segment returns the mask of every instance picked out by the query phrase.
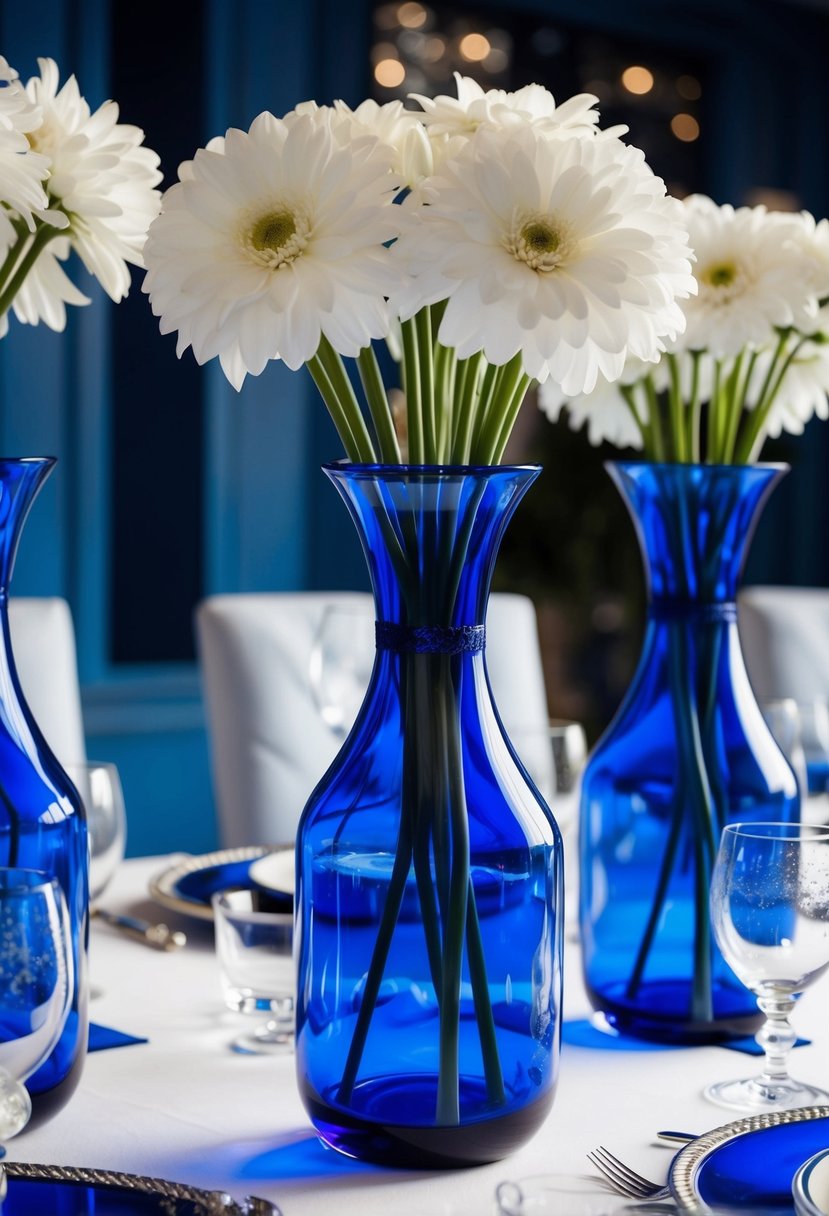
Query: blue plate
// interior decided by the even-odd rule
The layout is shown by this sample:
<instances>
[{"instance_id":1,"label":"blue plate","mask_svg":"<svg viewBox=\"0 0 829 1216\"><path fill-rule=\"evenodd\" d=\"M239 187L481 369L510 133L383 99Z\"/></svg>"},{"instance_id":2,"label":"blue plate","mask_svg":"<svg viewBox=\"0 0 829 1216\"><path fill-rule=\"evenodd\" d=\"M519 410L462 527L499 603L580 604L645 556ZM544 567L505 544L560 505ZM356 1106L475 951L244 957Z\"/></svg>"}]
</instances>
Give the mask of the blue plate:
<instances>
[{"instance_id":1,"label":"blue plate","mask_svg":"<svg viewBox=\"0 0 829 1216\"><path fill-rule=\"evenodd\" d=\"M261 1200L244 1200L238 1203L222 1192L209 1192L193 1187L151 1178L99 1170L14 1163L7 1163L7 1195L2 1201L2 1216L202 1216L206 1213L220 1210L227 1216L243 1216L254 1211L265 1216L279 1216L279 1209Z\"/></svg>"},{"instance_id":2,"label":"blue plate","mask_svg":"<svg viewBox=\"0 0 829 1216\"><path fill-rule=\"evenodd\" d=\"M793 1214L792 1184L795 1173L808 1158L829 1145L829 1106L816 1106L745 1118L707 1133L679 1153L672 1164L669 1182L675 1198L682 1210L696 1209L701 1201L712 1209L727 1208L730 1212L743 1210L760 1216L764 1213Z\"/></svg>"},{"instance_id":3,"label":"blue plate","mask_svg":"<svg viewBox=\"0 0 829 1216\"><path fill-rule=\"evenodd\" d=\"M250 870L252 865L270 853L290 851L293 856L293 845L276 846L249 846L216 851L208 854L187 857L166 869L152 880L149 887L151 897L164 906L179 913L205 920L212 920L211 900L214 893L232 888L249 887L258 889L259 885L251 879ZM281 898L285 908L278 909L290 912L293 904L292 895L286 894ZM278 902L278 896L274 896L274 902Z\"/></svg>"}]
</instances>

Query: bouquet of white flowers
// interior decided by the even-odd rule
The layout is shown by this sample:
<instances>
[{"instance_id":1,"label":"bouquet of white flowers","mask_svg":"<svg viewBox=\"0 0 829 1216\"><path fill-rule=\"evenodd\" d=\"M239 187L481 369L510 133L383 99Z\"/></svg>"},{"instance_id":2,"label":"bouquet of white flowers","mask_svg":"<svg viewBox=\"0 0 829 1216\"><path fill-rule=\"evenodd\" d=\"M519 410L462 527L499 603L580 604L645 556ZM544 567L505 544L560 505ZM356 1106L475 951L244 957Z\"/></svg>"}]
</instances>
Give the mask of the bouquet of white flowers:
<instances>
[{"instance_id":1,"label":"bouquet of white flowers","mask_svg":"<svg viewBox=\"0 0 829 1216\"><path fill-rule=\"evenodd\" d=\"M145 287L164 333L177 330L179 354L190 345L200 364L216 356L235 387L275 358L311 371L351 460L418 463L497 463L531 380L547 381L571 395L621 375L628 357L651 361L685 326L677 298L695 291L682 209L648 168L641 153L599 127L593 96L583 95L560 106L538 85L510 93L482 90L458 77L459 98L422 99L423 112L366 101L355 110L304 103L280 120L264 112L246 132L231 129L179 167L180 182L167 191L147 242ZM372 344L384 339L400 362L406 423L395 426ZM365 403L358 402L341 357L356 359Z\"/></svg>"},{"instance_id":2,"label":"bouquet of white flowers","mask_svg":"<svg viewBox=\"0 0 829 1216\"><path fill-rule=\"evenodd\" d=\"M0 55L0 338L7 332L10 307L21 322L34 325L42 321L57 332L65 329L67 306L89 303L62 268L73 249L115 302L126 296L131 282L127 263L142 267L142 250L148 226L159 209L160 192L154 188L161 180L157 154L142 145L143 131L118 122L118 106L109 100L93 113L71 76L60 89L58 68L52 59L38 60L40 73L23 87L15 70Z\"/></svg>"},{"instance_id":3,"label":"bouquet of white flowers","mask_svg":"<svg viewBox=\"0 0 829 1216\"><path fill-rule=\"evenodd\" d=\"M682 305L686 323L653 363L630 357L616 382L602 377L592 391L575 395L547 383L540 392L541 405L554 421L564 406L574 428L586 423L590 440L640 448L648 459L719 464L755 463L767 437L786 431L798 434L813 415L829 418L829 220L816 221L808 212L797 214L717 204L703 195L692 195L681 203L695 256L694 275L698 289Z\"/></svg>"}]
</instances>

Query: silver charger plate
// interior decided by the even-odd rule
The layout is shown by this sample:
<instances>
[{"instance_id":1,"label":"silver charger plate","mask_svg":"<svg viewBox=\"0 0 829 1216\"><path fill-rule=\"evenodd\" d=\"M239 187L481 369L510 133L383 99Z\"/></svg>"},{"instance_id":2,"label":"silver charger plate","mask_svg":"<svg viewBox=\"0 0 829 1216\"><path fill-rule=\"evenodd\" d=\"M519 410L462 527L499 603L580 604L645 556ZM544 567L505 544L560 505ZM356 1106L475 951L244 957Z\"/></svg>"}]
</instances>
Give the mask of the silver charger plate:
<instances>
[{"instance_id":1,"label":"silver charger plate","mask_svg":"<svg viewBox=\"0 0 829 1216\"><path fill-rule=\"evenodd\" d=\"M763 1155L761 1135L770 1129L790 1126L794 1135L798 1127L805 1132L803 1125L819 1120L827 1121L820 1135L825 1135L829 1146L829 1105L798 1108L745 1117L717 1128L699 1137L678 1153L672 1164L668 1181L673 1196L680 1210L698 1212L706 1199L700 1189L700 1180L703 1172L722 1148L746 1137L756 1137L756 1147ZM736 1195L722 1201L729 1212L744 1208L754 1216L762 1216L761 1202L757 1198L747 1199L742 1203ZM796 1165L787 1183L787 1207L767 1207L768 1211L794 1211L790 1191ZM763 1187L764 1177L758 1174L759 1185ZM804 1160L814 1151L804 1152ZM716 1213L717 1207L704 1208Z\"/></svg>"},{"instance_id":2,"label":"silver charger plate","mask_svg":"<svg viewBox=\"0 0 829 1216\"><path fill-rule=\"evenodd\" d=\"M251 864L271 853L290 851L293 857L294 845L277 845L273 846L245 846L214 851L206 854L189 856L169 866L150 881L149 892L152 899L170 910L198 919L212 921L213 915L210 897L213 891L238 886L246 886L249 882L248 874Z\"/></svg>"},{"instance_id":3,"label":"silver charger plate","mask_svg":"<svg viewBox=\"0 0 829 1216\"><path fill-rule=\"evenodd\" d=\"M165 1180L105 1170L13 1162L5 1162L6 1196L3 1202L3 1212L13 1216L105 1216L118 1213L134 1213L138 1216L281 1216L280 1209L269 1201L250 1196L237 1202L224 1192L206 1190Z\"/></svg>"}]
</instances>

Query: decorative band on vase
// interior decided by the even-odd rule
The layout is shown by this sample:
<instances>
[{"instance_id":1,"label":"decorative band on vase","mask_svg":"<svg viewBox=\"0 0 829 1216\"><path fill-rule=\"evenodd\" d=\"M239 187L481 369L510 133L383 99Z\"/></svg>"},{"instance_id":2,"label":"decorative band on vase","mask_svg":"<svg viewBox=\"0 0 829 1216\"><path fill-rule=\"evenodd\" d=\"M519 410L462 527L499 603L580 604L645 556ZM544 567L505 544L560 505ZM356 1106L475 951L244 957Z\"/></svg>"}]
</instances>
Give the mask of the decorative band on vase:
<instances>
[{"instance_id":1,"label":"decorative band on vase","mask_svg":"<svg viewBox=\"0 0 829 1216\"><path fill-rule=\"evenodd\" d=\"M738 618L738 607L734 600L711 602L669 599L657 599L651 604L649 612L650 619L660 622L685 621L697 624L711 624L725 622L736 622Z\"/></svg>"},{"instance_id":2,"label":"decorative band on vase","mask_svg":"<svg viewBox=\"0 0 829 1216\"><path fill-rule=\"evenodd\" d=\"M486 629L484 625L444 626L411 626L385 621L375 621L376 646L378 650L387 650L397 653L429 653L449 655L480 652L484 649L486 640Z\"/></svg>"}]
</instances>

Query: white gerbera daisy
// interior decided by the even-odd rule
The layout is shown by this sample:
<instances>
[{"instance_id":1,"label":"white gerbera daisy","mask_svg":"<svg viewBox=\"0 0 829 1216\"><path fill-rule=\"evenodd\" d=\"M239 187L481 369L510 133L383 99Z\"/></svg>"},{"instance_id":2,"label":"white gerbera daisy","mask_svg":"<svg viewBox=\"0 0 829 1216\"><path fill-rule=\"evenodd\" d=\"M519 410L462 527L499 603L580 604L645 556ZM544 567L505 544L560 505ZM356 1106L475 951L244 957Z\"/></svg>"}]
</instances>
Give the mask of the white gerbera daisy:
<instances>
[{"instance_id":1,"label":"white gerbera daisy","mask_svg":"<svg viewBox=\"0 0 829 1216\"><path fill-rule=\"evenodd\" d=\"M772 341L774 328L795 324L803 317L804 304L813 288L814 259L804 245L802 224L797 216L766 211L763 207L733 209L730 205L719 206L706 196L693 194L682 203L696 262L694 272L700 290L685 306L687 326L680 346L692 350L708 349L716 357L733 357L746 348L762 348Z\"/></svg>"},{"instance_id":2,"label":"white gerbera daisy","mask_svg":"<svg viewBox=\"0 0 829 1216\"><path fill-rule=\"evenodd\" d=\"M6 246L14 240L14 234L8 212L13 212L24 219L30 229L34 228L33 214L45 211L49 204L42 183L48 175L49 162L47 156L31 151L28 135L41 121L40 111L30 100L18 79L18 73L0 55L0 245Z\"/></svg>"},{"instance_id":3,"label":"white gerbera daisy","mask_svg":"<svg viewBox=\"0 0 829 1216\"><path fill-rule=\"evenodd\" d=\"M596 134L600 114L593 108L599 99L591 94L579 94L558 105L548 89L534 83L513 92L496 89L486 91L473 79L455 72L458 98L442 95L433 98L417 94L410 95L423 109L422 120L434 136L468 136L481 127L490 129L513 128L535 125L546 131L573 134Z\"/></svg>"},{"instance_id":4,"label":"white gerbera daisy","mask_svg":"<svg viewBox=\"0 0 829 1216\"><path fill-rule=\"evenodd\" d=\"M663 183L647 168L642 154L614 139L552 139L531 128L481 130L427 183L433 190L433 205L413 209L407 230L393 251L411 275L397 302L402 318L413 316L422 306L448 298L438 338L463 358L481 349L490 363L502 365L520 352L526 373L541 382L551 376L568 396L594 389L599 374L612 381L620 375L630 354L649 361L657 356L662 338L680 333L685 321L675 298L695 290L686 235L677 203L666 196Z\"/></svg>"},{"instance_id":5,"label":"white gerbera daisy","mask_svg":"<svg viewBox=\"0 0 829 1216\"><path fill-rule=\"evenodd\" d=\"M190 345L199 364L218 355L227 378L239 389L247 373L259 374L270 359L282 358L294 371L316 354L323 333L338 353L354 356L373 339L384 336L389 326L385 298L396 281L386 242L396 237L401 209L391 205L394 185L390 150L373 137L341 142L335 130L338 120L331 110L319 109L280 120L268 113L260 114L247 133L235 130L182 166L182 180L164 194L161 214L152 224L144 255L148 269L144 285L164 333L178 330L178 355Z\"/></svg>"},{"instance_id":6,"label":"white gerbera daisy","mask_svg":"<svg viewBox=\"0 0 829 1216\"><path fill-rule=\"evenodd\" d=\"M28 136L33 147L50 159L50 176L46 187L50 199L69 219L68 235L76 252L115 302L127 295L131 279L126 263L143 266L142 251L149 223L159 210L160 192L154 188L161 179L157 154L142 145L143 133L138 127L118 123L119 107L109 100L92 114L73 76L59 89L58 66L50 59L38 59L40 75L29 80L27 87L30 100L41 108L42 121Z\"/></svg>"}]
</instances>

